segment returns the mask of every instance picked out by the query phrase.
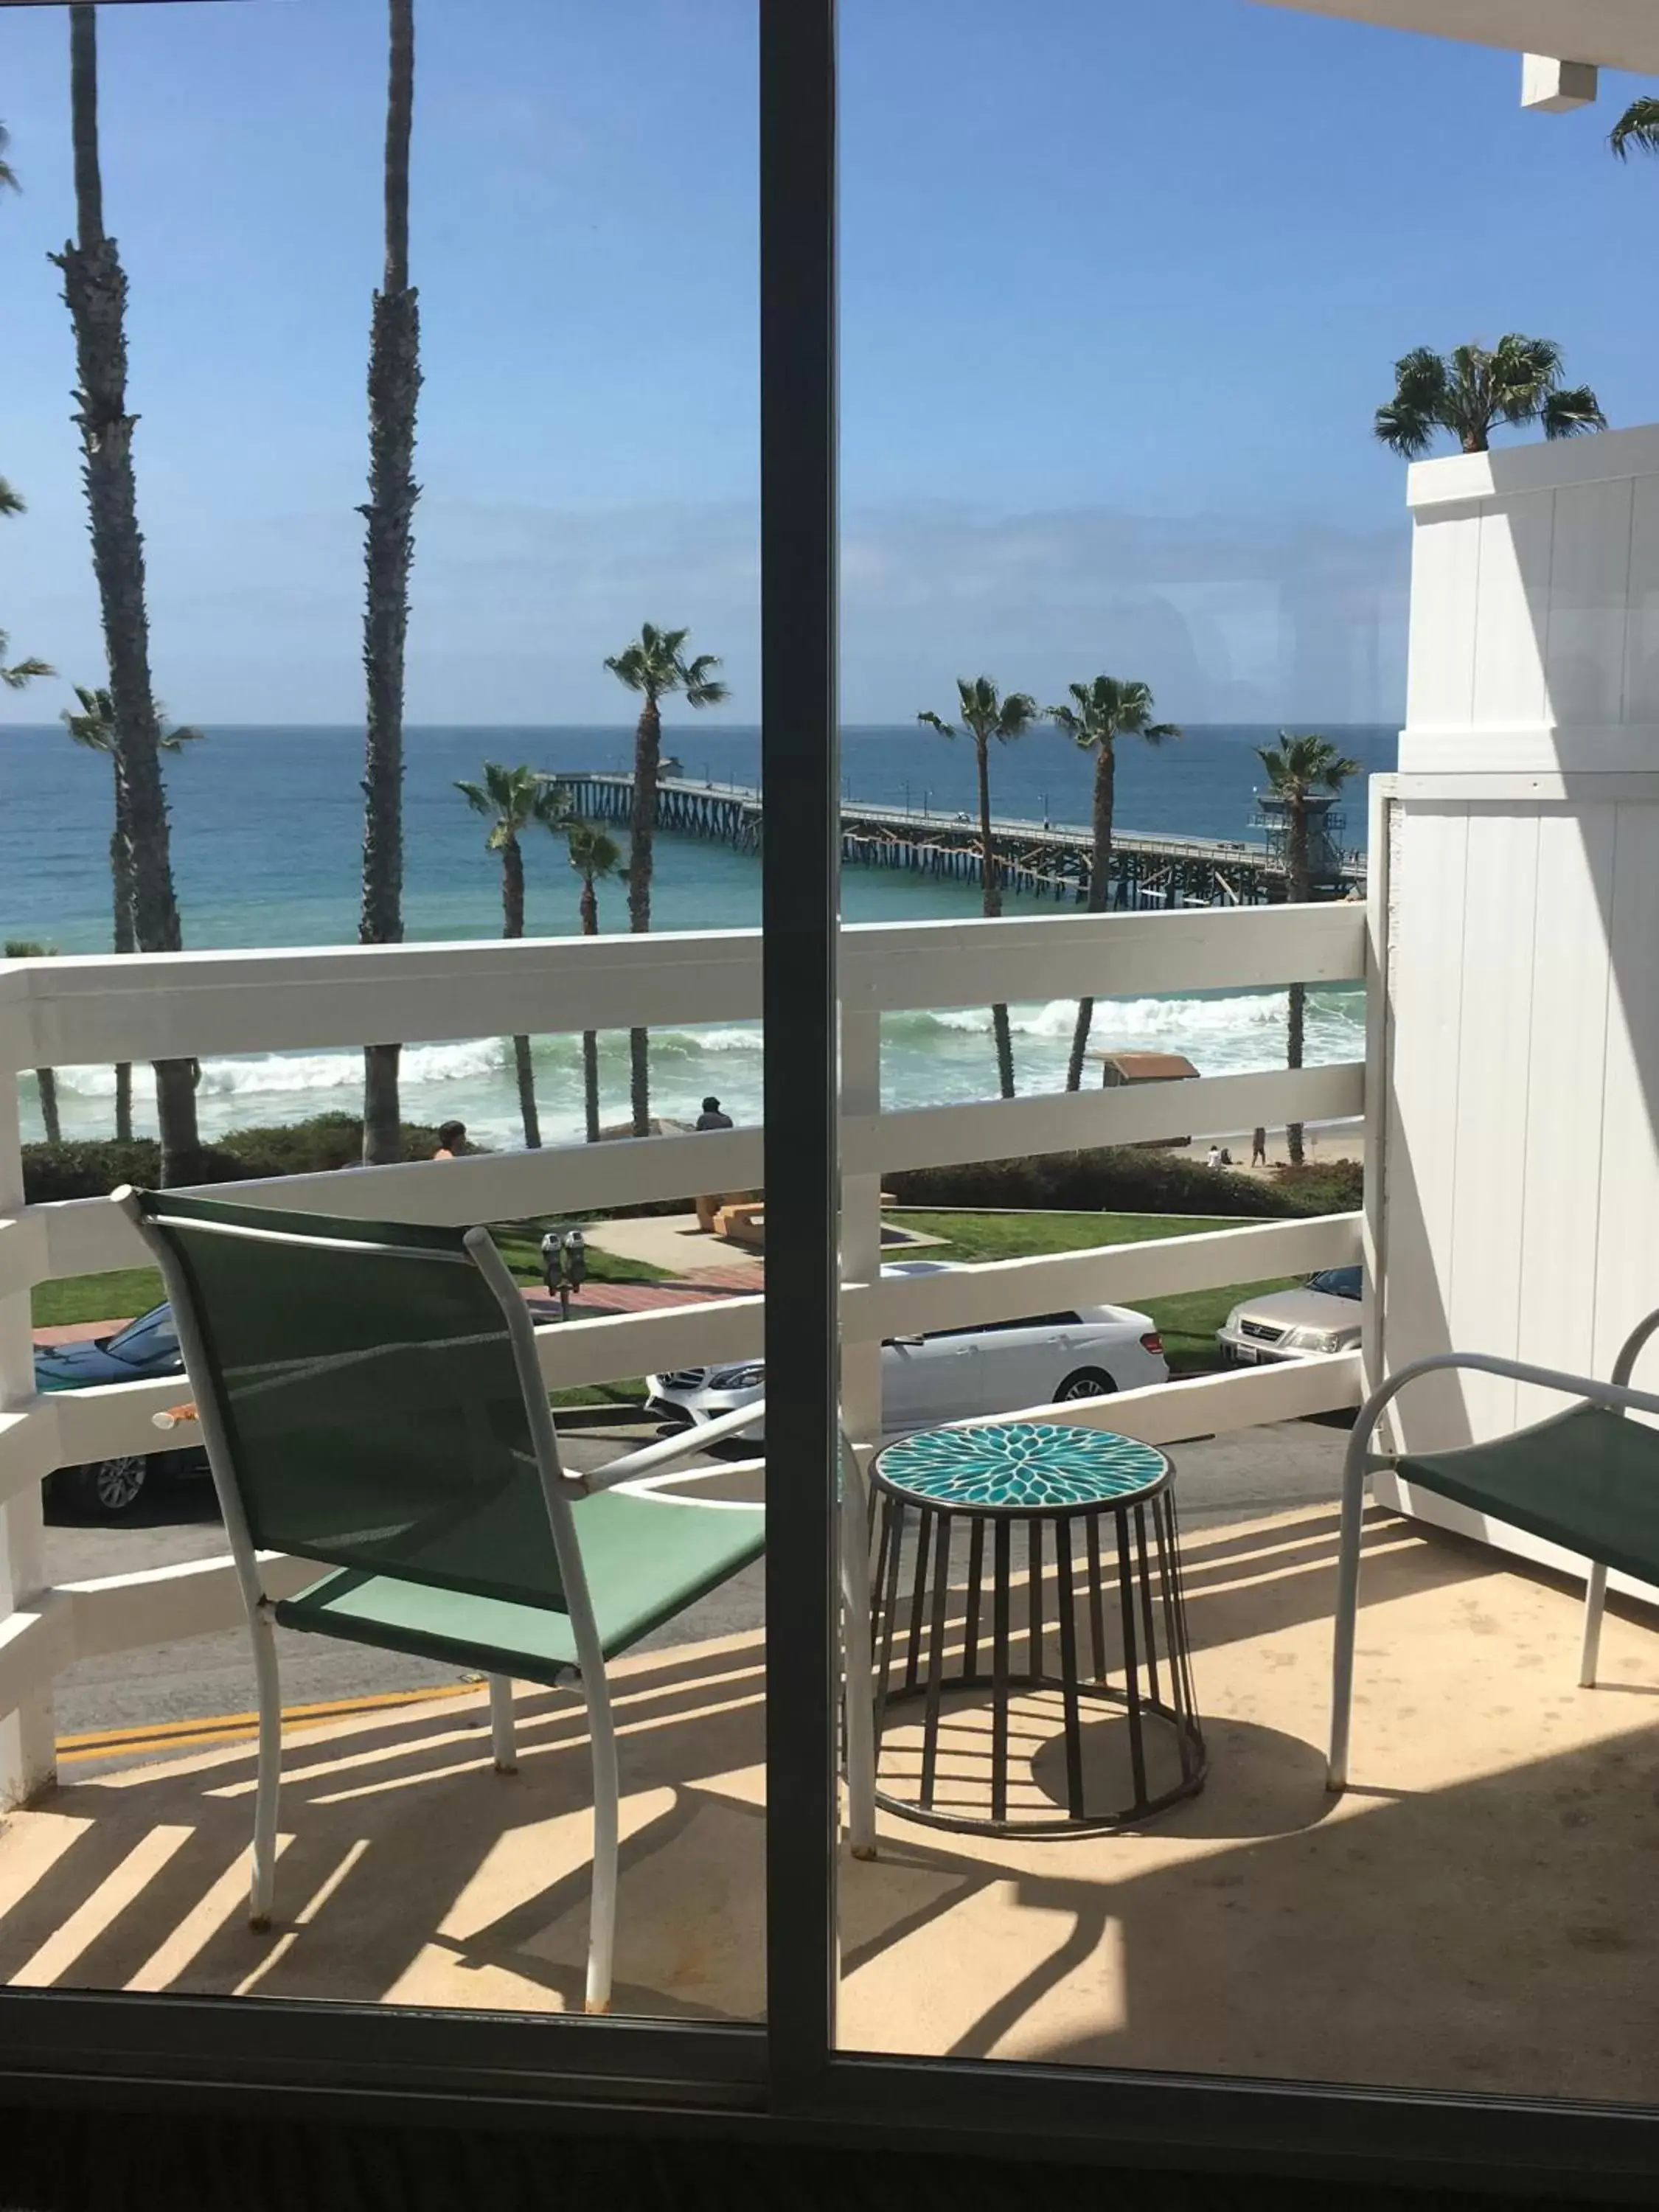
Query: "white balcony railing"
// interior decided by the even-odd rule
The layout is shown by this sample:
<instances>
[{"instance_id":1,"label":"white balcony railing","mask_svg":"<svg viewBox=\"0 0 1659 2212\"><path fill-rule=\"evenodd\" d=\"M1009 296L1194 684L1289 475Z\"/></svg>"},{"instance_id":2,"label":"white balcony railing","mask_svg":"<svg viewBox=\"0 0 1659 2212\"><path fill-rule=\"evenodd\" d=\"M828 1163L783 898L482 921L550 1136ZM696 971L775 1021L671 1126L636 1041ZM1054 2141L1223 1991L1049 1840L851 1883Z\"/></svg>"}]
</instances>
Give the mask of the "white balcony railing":
<instances>
[{"instance_id":1,"label":"white balcony railing","mask_svg":"<svg viewBox=\"0 0 1659 2212\"><path fill-rule=\"evenodd\" d=\"M52 1678L78 1658L227 1628L240 1617L228 1559L52 1589L42 1567L40 1481L58 1466L177 1446L149 1418L179 1396L176 1381L40 1395L33 1392L29 1291L39 1281L143 1263L144 1249L114 1206L98 1200L27 1206L22 1198L16 1078L27 1068L356 1045L386 1036L432 1042L499 1034L722 1024L759 1018L763 950L757 932L0 963L0 1805L16 1802L51 1774ZM1358 981L1367 975L1367 910L1340 905L848 927L842 938L842 1396L853 1434L873 1439L879 1426L879 1346L885 1337L1050 1311L1076 1302L1122 1302L1353 1262L1363 1249L1359 1213L1280 1222L903 1279L880 1278L880 1176L886 1171L1364 1113L1364 1063L1215 1077L1178 1084L893 1111L881 1109L881 1014L1082 994L1135 995ZM757 1128L583 1145L236 1184L238 1201L447 1224L503 1220L764 1184L764 1133ZM1342 1357L1184 1382L1053 1410L1054 1418L1165 1441L1357 1403L1359 1358ZM599 1382L760 1351L763 1300L742 1298L596 1319L542 1329L538 1340L550 1387ZM297 1586L312 1570L274 1559L265 1567L272 1592Z\"/></svg>"}]
</instances>

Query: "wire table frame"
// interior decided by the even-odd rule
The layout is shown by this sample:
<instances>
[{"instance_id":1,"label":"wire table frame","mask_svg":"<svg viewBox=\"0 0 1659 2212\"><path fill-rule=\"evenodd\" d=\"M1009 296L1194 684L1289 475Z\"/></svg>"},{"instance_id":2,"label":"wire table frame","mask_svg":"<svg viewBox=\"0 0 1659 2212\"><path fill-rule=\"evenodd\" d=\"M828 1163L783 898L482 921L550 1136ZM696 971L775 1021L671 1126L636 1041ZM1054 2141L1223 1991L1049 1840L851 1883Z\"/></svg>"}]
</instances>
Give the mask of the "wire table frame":
<instances>
[{"instance_id":1,"label":"wire table frame","mask_svg":"<svg viewBox=\"0 0 1659 2212\"><path fill-rule=\"evenodd\" d=\"M908 1818L957 1832L1036 1836L1075 1836L1133 1826L1200 1790L1206 1754L1194 1696L1182 1588L1172 1462L1157 1449L1108 1431L1008 1422L974 1429L921 1431L885 1447L871 1466L876 1558L872 1596L878 1804ZM1040 1694L1060 1702L1064 1812L1058 1787L1030 1808L1010 1805L1016 1704ZM907 1795L881 1784L881 1759L896 1709L921 1703L919 1770ZM1085 1716L1121 1717L1127 1753L1127 1798L1085 1761ZM942 1752L946 1714L989 1693L989 1754Z\"/></svg>"}]
</instances>

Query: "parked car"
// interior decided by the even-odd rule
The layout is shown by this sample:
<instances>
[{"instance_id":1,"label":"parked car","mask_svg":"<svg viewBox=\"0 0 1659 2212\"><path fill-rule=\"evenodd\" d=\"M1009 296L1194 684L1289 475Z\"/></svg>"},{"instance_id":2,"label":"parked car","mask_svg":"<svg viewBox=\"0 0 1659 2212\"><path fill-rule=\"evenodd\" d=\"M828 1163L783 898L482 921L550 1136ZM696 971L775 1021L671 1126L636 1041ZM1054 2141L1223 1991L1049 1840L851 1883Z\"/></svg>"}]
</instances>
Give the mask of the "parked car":
<instances>
[{"instance_id":1,"label":"parked car","mask_svg":"<svg viewBox=\"0 0 1659 2212\"><path fill-rule=\"evenodd\" d=\"M181 1375L184 1364L168 1304L161 1304L108 1337L34 1350L36 1389L48 1393ZM47 1496L88 1516L114 1522L128 1518L161 1482L180 1476L205 1477L210 1472L204 1451L198 1447L146 1455L131 1455L59 1469L47 1480Z\"/></svg>"},{"instance_id":2,"label":"parked car","mask_svg":"<svg viewBox=\"0 0 1659 2212\"><path fill-rule=\"evenodd\" d=\"M1361 1330L1362 1269L1357 1265L1327 1270L1311 1275L1300 1288L1251 1297L1234 1307L1216 1337L1224 1361L1243 1365L1348 1352L1358 1344Z\"/></svg>"},{"instance_id":3,"label":"parked car","mask_svg":"<svg viewBox=\"0 0 1659 2212\"><path fill-rule=\"evenodd\" d=\"M1169 1373L1159 1336L1148 1315L1110 1305L1090 1305L1050 1315L892 1339L882 1346L883 1426L888 1435L964 1417L1098 1396L1167 1381ZM764 1364L754 1359L648 1376L647 1411L674 1424L707 1422L763 1396ZM916 1260L883 1266L884 1277L943 1272L953 1263Z\"/></svg>"}]
</instances>

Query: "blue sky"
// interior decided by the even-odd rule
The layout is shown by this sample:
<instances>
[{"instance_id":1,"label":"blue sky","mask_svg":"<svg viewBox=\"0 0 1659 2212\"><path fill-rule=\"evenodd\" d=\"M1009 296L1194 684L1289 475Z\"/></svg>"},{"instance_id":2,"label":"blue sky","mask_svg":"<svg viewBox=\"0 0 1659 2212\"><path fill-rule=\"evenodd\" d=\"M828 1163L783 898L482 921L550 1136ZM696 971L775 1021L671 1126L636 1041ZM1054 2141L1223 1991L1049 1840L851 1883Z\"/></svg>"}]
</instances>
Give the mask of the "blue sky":
<instances>
[{"instance_id":1,"label":"blue sky","mask_svg":"<svg viewBox=\"0 0 1659 2212\"><path fill-rule=\"evenodd\" d=\"M1619 168L1603 141L1632 81L1607 77L1599 107L1562 118L1520 112L1517 58L1228 1L843 0L843 708L849 720L901 720L979 667L1042 696L1099 668L1151 679L1164 710L1182 720L1393 720L1401 712L1407 560L1402 469L1368 433L1397 353L1517 328L1555 337L1620 425L1659 416L1659 301L1641 277L1659 238L1659 164ZM643 618L688 623L732 676L731 720L752 721L757 697L755 17L744 0L420 0L411 251L425 348L408 711L418 721L622 720L628 707L599 665ZM106 216L131 276L131 379L159 689L176 715L207 722L358 719L365 352L379 243L386 29L380 0L248 0L248 5L125 6L101 19ZM69 410L73 354L48 250L70 226L65 19L57 9L0 9L0 107L26 191L0 208L0 466L31 501L0 536L0 620L21 651L96 681L100 646ZM43 684L3 711L39 720L67 695Z\"/></svg>"}]
</instances>

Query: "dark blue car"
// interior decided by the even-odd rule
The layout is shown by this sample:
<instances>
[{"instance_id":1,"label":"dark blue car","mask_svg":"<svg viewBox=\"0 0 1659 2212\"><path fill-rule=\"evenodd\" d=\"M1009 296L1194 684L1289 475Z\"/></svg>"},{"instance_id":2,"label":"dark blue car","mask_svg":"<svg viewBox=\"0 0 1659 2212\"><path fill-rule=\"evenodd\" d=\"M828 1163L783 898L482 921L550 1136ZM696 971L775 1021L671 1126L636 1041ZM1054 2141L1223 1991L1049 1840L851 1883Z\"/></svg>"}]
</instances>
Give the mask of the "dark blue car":
<instances>
[{"instance_id":1,"label":"dark blue car","mask_svg":"<svg viewBox=\"0 0 1659 2212\"><path fill-rule=\"evenodd\" d=\"M107 1338L34 1350L35 1387L43 1393L182 1375L183 1362L168 1304L161 1304ZM146 1455L132 1455L58 1470L47 1485L48 1495L91 1516L107 1521L129 1517L159 1480L178 1475L206 1475L208 1469L204 1453L199 1448Z\"/></svg>"}]
</instances>

